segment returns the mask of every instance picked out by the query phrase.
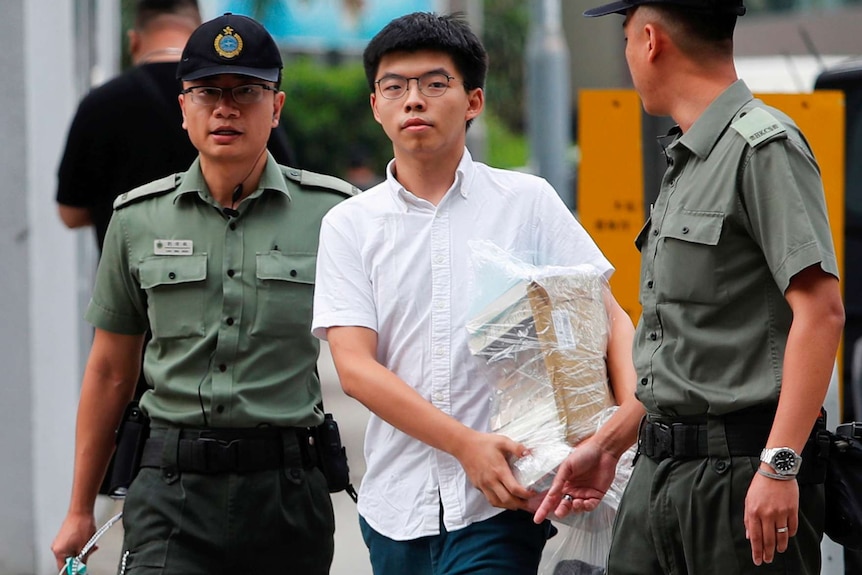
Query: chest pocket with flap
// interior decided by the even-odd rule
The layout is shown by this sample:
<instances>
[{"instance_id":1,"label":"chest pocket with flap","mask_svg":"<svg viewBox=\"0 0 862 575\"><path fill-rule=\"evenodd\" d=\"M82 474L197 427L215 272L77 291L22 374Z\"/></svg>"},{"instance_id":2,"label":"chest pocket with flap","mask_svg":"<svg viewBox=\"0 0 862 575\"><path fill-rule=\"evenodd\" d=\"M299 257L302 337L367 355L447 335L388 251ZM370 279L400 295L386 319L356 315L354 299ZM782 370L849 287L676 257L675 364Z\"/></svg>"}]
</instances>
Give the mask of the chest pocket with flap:
<instances>
[{"instance_id":1,"label":"chest pocket with flap","mask_svg":"<svg viewBox=\"0 0 862 575\"><path fill-rule=\"evenodd\" d=\"M725 215L721 212L694 211L682 210L667 215L662 223L655 263L655 283L659 301L670 301L700 303L716 303L721 292L720 277L721 264L718 247Z\"/></svg>"},{"instance_id":2,"label":"chest pocket with flap","mask_svg":"<svg viewBox=\"0 0 862 575\"><path fill-rule=\"evenodd\" d=\"M316 254L299 253L295 254L274 251L266 253L259 253L256 257L257 312L252 329L252 335L261 336L282 337L296 330L310 329L312 314L312 305L316 260Z\"/></svg>"},{"instance_id":3,"label":"chest pocket with flap","mask_svg":"<svg viewBox=\"0 0 862 575\"><path fill-rule=\"evenodd\" d=\"M204 323L205 282L206 278L207 254L196 254L185 256L154 256L142 261L139 266L139 280L142 289L146 291L148 299L148 317L154 337L162 338L203 336L205 332Z\"/></svg>"}]
</instances>

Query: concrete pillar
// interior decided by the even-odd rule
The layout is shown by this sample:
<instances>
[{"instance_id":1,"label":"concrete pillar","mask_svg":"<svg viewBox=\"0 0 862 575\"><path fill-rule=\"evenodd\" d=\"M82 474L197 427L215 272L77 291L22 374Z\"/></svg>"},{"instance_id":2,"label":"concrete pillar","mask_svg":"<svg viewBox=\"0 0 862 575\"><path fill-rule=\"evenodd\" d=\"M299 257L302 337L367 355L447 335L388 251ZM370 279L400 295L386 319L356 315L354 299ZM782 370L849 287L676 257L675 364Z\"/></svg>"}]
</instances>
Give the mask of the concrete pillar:
<instances>
[{"instance_id":1,"label":"concrete pillar","mask_svg":"<svg viewBox=\"0 0 862 575\"><path fill-rule=\"evenodd\" d=\"M548 180L570 209L575 208L574 191L572 185L572 166L568 156L568 149L571 142L571 123L569 51L562 29L560 0L530 0L530 27L526 52L527 110L528 130L531 153L530 163L534 172Z\"/></svg>"},{"instance_id":2,"label":"concrete pillar","mask_svg":"<svg viewBox=\"0 0 862 575\"><path fill-rule=\"evenodd\" d=\"M4 375L0 390L0 545L0 574L13 575L56 573L49 545L67 508L73 456L74 423L81 369L78 352L79 311L75 293L77 264L75 235L61 227L54 204L55 174L68 123L78 98L74 77L74 0L4 0L0 31L4 44L0 59L5 76L0 92L0 169L3 209L0 213L0 257L4 273L0 274L0 362Z\"/></svg>"},{"instance_id":3,"label":"concrete pillar","mask_svg":"<svg viewBox=\"0 0 862 575\"><path fill-rule=\"evenodd\" d=\"M28 206L26 161L27 155L25 133L26 127L25 110L27 97L26 72L23 64L25 56L25 0L9 1L5 4L0 22L0 34L8 48L0 51L0 67L6 72L0 91L0 143L5 152L0 155L0 171L2 182L3 209L0 213L0 260L4 269L0 276L0 356L4 377L0 387L0 456L4 462L0 467L0 572L12 574L26 573L33 565L34 549L32 536L34 528L33 507L34 489L31 481L33 464L33 439L31 432L32 391L30 385L29 343L31 332L27 310L31 281L28 273L29 233L26 219Z\"/></svg>"},{"instance_id":4,"label":"concrete pillar","mask_svg":"<svg viewBox=\"0 0 862 575\"><path fill-rule=\"evenodd\" d=\"M570 51L571 91L573 109L576 109L578 90L585 89L631 88L631 83L624 56L625 45L622 26L624 20L623 16L608 16L597 18L585 18L582 14L584 10L602 4L601 0L590 2L579 2L563 1L561 5L564 34Z\"/></svg>"},{"instance_id":5,"label":"concrete pillar","mask_svg":"<svg viewBox=\"0 0 862 575\"><path fill-rule=\"evenodd\" d=\"M26 170L28 207L27 211L29 288L21 308L29 314L29 388L31 395L28 413L30 418L29 433L24 426L20 428L32 441L32 466L29 470L33 513L33 573L50 573L55 569L49 547L67 507L71 483L73 459L74 424L81 370L78 352L80 314L75 293L77 258L73 233L66 230L59 221L54 200L57 167L68 125L78 99L73 58L74 2L50 0L21 0L25 16L24 66L26 70L26 125L23 133L27 156L20 167Z\"/></svg>"}]
</instances>

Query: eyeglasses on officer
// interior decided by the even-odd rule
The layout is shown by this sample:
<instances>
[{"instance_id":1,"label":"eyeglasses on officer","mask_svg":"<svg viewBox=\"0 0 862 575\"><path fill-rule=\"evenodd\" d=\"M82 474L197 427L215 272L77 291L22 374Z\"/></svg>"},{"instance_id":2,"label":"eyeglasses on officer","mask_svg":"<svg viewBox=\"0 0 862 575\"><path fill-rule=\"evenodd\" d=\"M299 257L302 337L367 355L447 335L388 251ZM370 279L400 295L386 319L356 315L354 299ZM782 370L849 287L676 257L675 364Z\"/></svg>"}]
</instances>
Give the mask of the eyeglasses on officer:
<instances>
[{"instance_id":1,"label":"eyeglasses on officer","mask_svg":"<svg viewBox=\"0 0 862 575\"><path fill-rule=\"evenodd\" d=\"M236 86L232 88L224 88L212 86L194 86L181 91L182 94L189 94L193 102L199 105L206 106L216 106L225 92L230 92L232 98L237 104L244 105L259 103L263 99L263 94L267 91L278 92L278 89L265 84L254 83Z\"/></svg>"}]
</instances>

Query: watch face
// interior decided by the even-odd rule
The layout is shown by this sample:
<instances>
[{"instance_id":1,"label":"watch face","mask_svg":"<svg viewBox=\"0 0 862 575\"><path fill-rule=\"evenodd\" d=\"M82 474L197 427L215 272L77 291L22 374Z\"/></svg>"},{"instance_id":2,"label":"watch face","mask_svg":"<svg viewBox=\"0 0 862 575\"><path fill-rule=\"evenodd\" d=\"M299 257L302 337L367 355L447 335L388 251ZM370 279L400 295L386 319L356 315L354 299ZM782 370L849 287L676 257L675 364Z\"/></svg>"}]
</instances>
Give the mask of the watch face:
<instances>
[{"instance_id":1,"label":"watch face","mask_svg":"<svg viewBox=\"0 0 862 575\"><path fill-rule=\"evenodd\" d=\"M796 463L796 459L794 453L789 450L779 450L774 456L772 460L772 465L775 470L779 472L789 472L793 470Z\"/></svg>"}]
</instances>

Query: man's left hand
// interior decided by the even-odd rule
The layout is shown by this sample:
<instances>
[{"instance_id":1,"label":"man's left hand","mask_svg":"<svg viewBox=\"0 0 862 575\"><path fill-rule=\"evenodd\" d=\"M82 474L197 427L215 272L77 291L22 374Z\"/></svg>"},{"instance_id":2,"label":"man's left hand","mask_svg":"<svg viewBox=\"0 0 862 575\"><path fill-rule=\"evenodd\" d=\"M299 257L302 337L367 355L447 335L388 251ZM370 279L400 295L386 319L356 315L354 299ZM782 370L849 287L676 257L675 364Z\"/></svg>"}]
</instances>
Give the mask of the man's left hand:
<instances>
[{"instance_id":1,"label":"man's left hand","mask_svg":"<svg viewBox=\"0 0 862 575\"><path fill-rule=\"evenodd\" d=\"M572 512L587 512L596 509L610 486L615 476L618 458L587 440L576 447L559 467L551 488L545 496L534 516L534 521L539 524L552 513L561 519Z\"/></svg>"},{"instance_id":2,"label":"man's left hand","mask_svg":"<svg viewBox=\"0 0 862 575\"><path fill-rule=\"evenodd\" d=\"M745 501L744 523L746 530L746 536L750 541L754 565L772 562L776 552L781 553L787 550L790 537L796 536L798 521L799 488L796 480L777 480L756 474L752 480Z\"/></svg>"}]
</instances>

